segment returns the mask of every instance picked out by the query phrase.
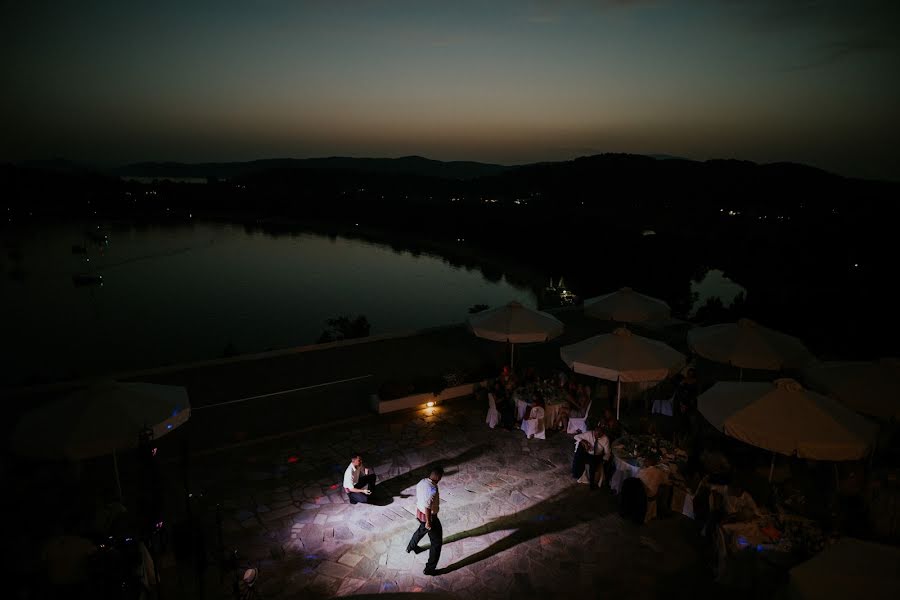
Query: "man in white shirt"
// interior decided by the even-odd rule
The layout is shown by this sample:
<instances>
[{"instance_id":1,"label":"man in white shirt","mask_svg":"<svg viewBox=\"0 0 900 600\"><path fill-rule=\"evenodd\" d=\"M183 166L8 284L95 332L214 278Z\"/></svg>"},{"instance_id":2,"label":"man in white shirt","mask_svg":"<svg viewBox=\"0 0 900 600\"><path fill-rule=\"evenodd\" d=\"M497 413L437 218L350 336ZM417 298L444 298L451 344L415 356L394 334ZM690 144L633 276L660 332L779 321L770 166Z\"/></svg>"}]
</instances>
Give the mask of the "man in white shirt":
<instances>
[{"instance_id":1,"label":"man in white shirt","mask_svg":"<svg viewBox=\"0 0 900 600\"><path fill-rule=\"evenodd\" d=\"M440 499L438 485L443 475L443 467L436 466L431 469L428 477L421 480L416 486L416 517L419 522L418 528L414 533L407 546L407 552L419 551L418 543L427 533L430 543L429 556L424 571L424 575L437 575L436 566L440 556L442 544L442 526L438 517Z\"/></svg>"},{"instance_id":2,"label":"man in white shirt","mask_svg":"<svg viewBox=\"0 0 900 600\"><path fill-rule=\"evenodd\" d=\"M351 504L362 503L368 503L371 494L376 482L376 474L370 473L368 468L363 466L362 458L360 453L354 453L350 464L345 471L343 481L343 486Z\"/></svg>"},{"instance_id":3,"label":"man in white shirt","mask_svg":"<svg viewBox=\"0 0 900 600\"><path fill-rule=\"evenodd\" d=\"M595 479L598 466L610 459L610 443L601 423L596 423L593 429L575 436L575 454L573 459L572 476L580 482L587 464L590 489L594 490L599 487ZM600 476L602 485L604 469L600 469Z\"/></svg>"}]
</instances>

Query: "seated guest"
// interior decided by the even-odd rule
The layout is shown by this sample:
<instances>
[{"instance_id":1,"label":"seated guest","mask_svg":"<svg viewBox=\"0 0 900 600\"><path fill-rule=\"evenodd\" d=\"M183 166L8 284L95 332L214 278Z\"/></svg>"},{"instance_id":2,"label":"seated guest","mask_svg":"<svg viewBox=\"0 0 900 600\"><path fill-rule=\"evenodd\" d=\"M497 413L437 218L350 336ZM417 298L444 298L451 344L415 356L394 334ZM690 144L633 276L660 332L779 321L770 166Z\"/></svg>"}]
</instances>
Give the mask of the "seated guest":
<instances>
[{"instance_id":1,"label":"seated guest","mask_svg":"<svg viewBox=\"0 0 900 600\"><path fill-rule=\"evenodd\" d=\"M538 407L545 408L545 402L543 396L537 389L534 393L533 400L526 410L525 419L531 419L531 412L533 408Z\"/></svg>"},{"instance_id":2,"label":"seated guest","mask_svg":"<svg viewBox=\"0 0 900 600\"><path fill-rule=\"evenodd\" d=\"M646 521L656 518L656 499L661 485L669 483L669 477L668 472L662 469L658 464L658 460L654 457L649 457L644 461L644 466L639 471L637 476L644 485L647 498L647 506Z\"/></svg>"},{"instance_id":3,"label":"seated guest","mask_svg":"<svg viewBox=\"0 0 900 600\"><path fill-rule=\"evenodd\" d=\"M609 438L604 431L601 423L596 423L594 428L575 436L575 452L573 460L572 474L575 479L581 481L586 465L588 469L588 482L592 490L596 489L603 483L605 468L600 468L600 483L596 483L597 470L598 466L604 467L611 457Z\"/></svg>"},{"instance_id":4,"label":"seated guest","mask_svg":"<svg viewBox=\"0 0 900 600\"><path fill-rule=\"evenodd\" d=\"M711 491L718 493L720 497L722 516L727 516L732 520L743 521L750 520L757 516L761 516L762 512L759 508L750 494L739 484L734 482L729 485L722 485L714 484L710 485Z\"/></svg>"},{"instance_id":5,"label":"seated guest","mask_svg":"<svg viewBox=\"0 0 900 600\"><path fill-rule=\"evenodd\" d=\"M353 453L350 464L345 471L343 482L344 489L347 494L351 504L362 503L368 503L370 496L375 485L376 477L375 473L370 473L368 468L363 466L362 458L360 453Z\"/></svg>"},{"instance_id":6,"label":"seated guest","mask_svg":"<svg viewBox=\"0 0 900 600\"><path fill-rule=\"evenodd\" d=\"M653 498L657 495L659 486L668 483L669 479L668 472L660 467L656 458L651 456L644 460L644 465L639 471L637 476L644 484L647 492L648 498Z\"/></svg>"}]
</instances>

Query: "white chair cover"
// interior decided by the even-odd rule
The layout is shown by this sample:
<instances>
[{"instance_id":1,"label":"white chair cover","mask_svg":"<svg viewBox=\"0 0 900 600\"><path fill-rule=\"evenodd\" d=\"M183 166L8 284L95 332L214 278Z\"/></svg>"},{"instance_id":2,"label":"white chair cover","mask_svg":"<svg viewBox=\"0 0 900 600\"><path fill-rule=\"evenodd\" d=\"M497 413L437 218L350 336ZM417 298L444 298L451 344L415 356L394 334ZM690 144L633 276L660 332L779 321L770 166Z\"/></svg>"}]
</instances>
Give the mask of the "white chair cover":
<instances>
[{"instance_id":1,"label":"white chair cover","mask_svg":"<svg viewBox=\"0 0 900 600\"><path fill-rule=\"evenodd\" d=\"M660 414L666 416L673 416L674 396L673 396L668 399L655 399L651 408L651 414Z\"/></svg>"},{"instance_id":2,"label":"white chair cover","mask_svg":"<svg viewBox=\"0 0 900 600\"><path fill-rule=\"evenodd\" d=\"M488 397L489 408L487 413L486 422L491 429L495 428L498 424L500 420L500 416L499 412L496 407L496 403L495 398L493 394L489 392Z\"/></svg>"},{"instance_id":3,"label":"white chair cover","mask_svg":"<svg viewBox=\"0 0 900 600\"><path fill-rule=\"evenodd\" d=\"M522 421L527 411L529 405L525 400L519 399L515 400L516 405L516 409L517 421Z\"/></svg>"},{"instance_id":4,"label":"white chair cover","mask_svg":"<svg viewBox=\"0 0 900 600\"><path fill-rule=\"evenodd\" d=\"M525 432L527 437L536 437L539 439L546 439L544 421L544 409L538 406L531 408L530 418L522 420L521 430Z\"/></svg>"},{"instance_id":5,"label":"white chair cover","mask_svg":"<svg viewBox=\"0 0 900 600\"><path fill-rule=\"evenodd\" d=\"M588 430L586 423L587 418L589 414L592 403L592 399L586 409L584 415L577 417L569 417L567 425L567 434L575 434L582 433Z\"/></svg>"}]
</instances>

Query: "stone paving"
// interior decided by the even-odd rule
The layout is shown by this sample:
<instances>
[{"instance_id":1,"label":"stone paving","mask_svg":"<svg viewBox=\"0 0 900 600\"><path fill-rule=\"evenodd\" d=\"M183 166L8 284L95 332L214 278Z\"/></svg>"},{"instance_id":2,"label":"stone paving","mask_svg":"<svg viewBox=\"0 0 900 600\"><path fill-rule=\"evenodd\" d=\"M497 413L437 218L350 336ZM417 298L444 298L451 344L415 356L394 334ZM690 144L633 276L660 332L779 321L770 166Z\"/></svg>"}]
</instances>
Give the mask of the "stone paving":
<instances>
[{"instance_id":1,"label":"stone paving","mask_svg":"<svg viewBox=\"0 0 900 600\"><path fill-rule=\"evenodd\" d=\"M634 598L695 596L709 592L709 577L699 557L696 526L680 515L638 527L621 519L608 489L594 491L573 482L569 474L572 449L571 436L551 431L546 440L527 439L521 431L490 430L484 423L484 409L468 399L420 411L367 419L294 437L226 451L195 460L193 487L222 504L224 546L238 549L243 562L260 567L257 590L262 598L293 598L419 592L479 598L564 596L604 593ZM414 487L435 462L447 470L440 486L444 544L437 577L422 575L427 553L407 554L404 549L416 525ZM373 505L349 505L339 485L353 450L359 450L379 477ZM218 571L207 576L207 598L230 594L229 577L221 583Z\"/></svg>"}]
</instances>

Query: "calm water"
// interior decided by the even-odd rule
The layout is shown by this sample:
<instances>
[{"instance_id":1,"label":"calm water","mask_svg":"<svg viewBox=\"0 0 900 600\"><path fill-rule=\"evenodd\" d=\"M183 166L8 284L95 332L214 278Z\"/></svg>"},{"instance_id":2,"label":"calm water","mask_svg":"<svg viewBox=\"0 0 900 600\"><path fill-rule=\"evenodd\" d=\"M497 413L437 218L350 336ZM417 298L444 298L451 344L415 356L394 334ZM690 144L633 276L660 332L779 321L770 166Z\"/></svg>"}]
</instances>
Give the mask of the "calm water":
<instances>
[{"instance_id":1,"label":"calm water","mask_svg":"<svg viewBox=\"0 0 900 600\"><path fill-rule=\"evenodd\" d=\"M699 309L703 306L710 297L717 297L721 299L725 307L729 307L740 293L746 295L746 289L739 284L725 276L721 270L711 268L699 282L691 281L691 291L697 294L697 300L694 304L691 311L691 316L695 315Z\"/></svg>"},{"instance_id":2,"label":"calm water","mask_svg":"<svg viewBox=\"0 0 900 600\"><path fill-rule=\"evenodd\" d=\"M367 316L373 335L465 321L473 304L496 306L514 299L532 307L538 303L534 290L507 282L486 280L479 270L454 267L438 257L399 251L362 241L304 233L275 237L237 225L205 224L136 228L129 226L106 228L92 239L84 232L97 226L84 223L41 227L5 238L0 259L4 360L0 362L0 385L100 374L221 357L227 350L249 353L314 343L325 328L325 320L343 314ZM698 293L697 309L711 296L720 296L726 306L744 288L711 269L700 283L691 282L691 290ZM74 286L72 276L78 273L103 275L103 286ZM74 245L85 247L86 254L73 253ZM108 233L108 243L98 242Z\"/></svg>"},{"instance_id":3,"label":"calm water","mask_svg":"<svg viewBox=\"0 0 900 600\"><path fill-rule=\"evenodd\" d=\"M92 242L84 235L87 225L47 226L16 238L17 251L5 247L1 265L6 276L2 279L4 360L0 372L5 385L32 378L51 379L88 374L97 374L222 356L228 344L242 353L314 343L325 327L325 319L343 314L366 314L374 334L464 321L472 304L498 305L514 299L535 307L535 293L505 281L489 282L477 271L453 267L437 257L405 253L359 241L308 234L275 237L259 232L247 233L242 226L201 224L140 229L126 228L108 230L109 245ZM95 273L103 276L103 286L73 286L74 273ZM87 255L73 255L72 245L86 245Z\"/></svg>"}]
</instances>

